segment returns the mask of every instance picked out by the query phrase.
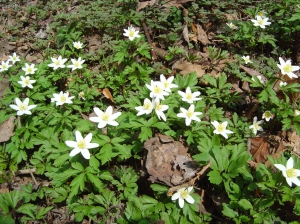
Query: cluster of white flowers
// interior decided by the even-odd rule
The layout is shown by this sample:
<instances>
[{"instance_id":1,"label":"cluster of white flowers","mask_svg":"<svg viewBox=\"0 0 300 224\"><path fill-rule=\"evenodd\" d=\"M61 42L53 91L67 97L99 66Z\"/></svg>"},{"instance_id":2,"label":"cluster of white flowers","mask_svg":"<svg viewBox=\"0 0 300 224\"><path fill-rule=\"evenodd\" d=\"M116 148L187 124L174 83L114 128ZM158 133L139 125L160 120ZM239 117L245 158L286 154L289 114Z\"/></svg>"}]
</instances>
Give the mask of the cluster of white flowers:
<instances>
[{"instance_id":1,"label":"cluster of white flowers","mask_svg":"<svg viewBox=\"0 0 300 224\"><path fill-rule=\"evenodd\" d=\"M6 62L4 61L1 62L0 68L0 72L4 72L6 71L13 65L17 62L20 61L19 55L18 57L15 52L14 52L12 56L9 56L9 58ZM11 65L10 63L11 61Z\"/></svg>"},{"instance_id":2,"label":"cluster of white flowers","mask_svg":"<svg viewBox=\"0 0 300 224\"><path fill-rule=\"evenodd\" d=\"M263 29L267 28L265 27L271 24L271 22L268 22L269 18L267 17L266 16L266 12L263 10L259 12L258 13L255 17L257 19L253 19L250 21L252 21L254 26L258 26L262 28Z\"/></svg>"},{"instance_id":3,"label":"cluster of white flowers","mask_svg":"<svg viewBox=\"0 0 300 224\"><path fill-rule=\"evenodd\" d=\"M178 87L178 86L172 83L174 78L173 76L172 76L167 79L165 77L162 73L160 76L160 81L153 81L152 79L150 85L146 83L146 87L150 90L150 98L152 98L152 100L148 99L149 98L144 99L144 103L143 106L139 106L135 108L138 111L137 116L139 116L145 114L149 114L154 110L159 119L164 119L162 120L166 121L166 117L164 111L168 110L169 106L167 105L162 104L161 101L165 99L165 96L167 96L171 94L171 89L174 88Z\"/></svg>"},{"instance_id":4,"label":"cluster of white flowers","mask_svg":"<svg viewBox=\"0 0 300 224\"><path fill-rule=\"evenodd\" d=\"M263 128L259 125L263 124L264 121L263 120L257 121L257 117L255 116L253 119L253 124L248 128L252 129L253 132L256 136L257 132L258 131L263 131ZM275 115L271 113L272 112L268 110L263 113L262 119L265 119L267 122L271 120L269 119L273 119Z\"/></svg>"}]
</instances>

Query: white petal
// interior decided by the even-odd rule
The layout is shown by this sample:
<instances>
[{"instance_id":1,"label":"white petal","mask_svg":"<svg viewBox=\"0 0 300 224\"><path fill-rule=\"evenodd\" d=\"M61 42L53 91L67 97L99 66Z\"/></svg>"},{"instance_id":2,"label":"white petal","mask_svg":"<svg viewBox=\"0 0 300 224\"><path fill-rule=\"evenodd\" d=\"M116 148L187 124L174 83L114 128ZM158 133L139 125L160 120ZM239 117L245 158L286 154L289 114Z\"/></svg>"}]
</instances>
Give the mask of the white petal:
<instances>
[{"instance_id":1,"label":"white petal","mask_svg":"<svg viewBox=\"0 0 300 224\"><path fill-rule=\"evenodd\" d=\"M113 110L112 106L109 106L108 108L107 106L106 113L112 115L113 111Z\"/></svg>"},{"instance_id":2,"label":"white petal","mask_svg":"<svg viewBox=\"0 0 300 224\"><path fill-rule=\"evenodd\" d=\"M300 180L297 178L291 178L291 182L298 186L300 186Z\"/></svg>"},{"instance_id":3,"label":"white petal","mask_svg":"<svg viewBox=\"0 0 300 224\"><path fill-rule=\"evenodd\" d=\"M81 153L85 159L90 159L90 153L88 149L84 149L80 151L82 152Z\"/></svg>"},{"instance_id":4,"label":"white petal","mask_svg":"<svg viewBox=\"0 0 300 224\"><path fill-rule=\"evenodd\" d=\"M180 208L183 208L184 204L184 199L180 198L178 199Z\"/></svg>"},{"instance_id":5,"label":"white petal","mask_svg":"<svg viewBox=\"0 0 300 224\"><path fill-rule=\"evenodd\" d=\"M70 147L75 148L77 147L77 142L73 141L65 141L65 144Z\"/></svg>"},{"instance_id":6,"label":"white petal","mask_svg":"<svg viewBox=\"0 0 300 224\"><path fill-rule=\"evenodd\" d=\"M96 115L100 117L103 113L103 111L101 111L97 106L96 108L95 106L94 111L96 114Z\"/></svg>"},{"instance_id":7,"label":"white petal","mask_svg":"<svg viewBox=\"0 0 300 224\"><path fill-rule=\"evenodd\" d=\"M185 200L189 203L192 204L194 204L195 200L193 199L194 198L189 195Z\"/></svg>"},{"instance_id":8,"label":"white petal","mask_svg":"<svg viewBox=\"0 0 300 224\"><path fill-rule=\"evenodd\" d=\"M69 156L73 157L74 156L78 154L81 150L79 148L75 148L70 152Z\"/></svg>"},{"instance_id":9,"label":"white petal","mask_svg":"<svg viewBox=\"0 0 300 224\"><path fill-rule=\"evenodd\" d=\"M286 167L287 171L288 170L292 168L293 168L294 162L292 157L291 156L287 162Z\"/></svg>"},{"instance_id":10,"label":"white petal","mask_svg":"<svg viewBox=\"0 0 300 224\"><path fill-rule=\"evenodd\" d=\"M121 112L117 112L113 114L109 117L111 118L109 119L114 120L117 118L121 115Z\"/></svg>"},{"instance_id":11,"label":"white petal","mask_svg":"<svg viewBox=\"0 0 300 224\"><path fill-rule=\"evenodd\" d=\"M86 147L86 148L90 149L91 148L95 148L99 147L99 144L95 143L88 143Z\"/></svg>"},{"instance_id":12,"label":"white petal","mask_svg":"<svg viewBox=\"0 0 300 224\"><path fill-rule=\"evenodd\" d=\"M112 126L118 126L120 124L118 122L114 121L109 121L106 123Z\"/></svg>"},{"instance_id":13,"label":"white petal","mask_svg":"<svg viewBox=\"0 0 300 224\"><path fill-rule=\"evenodd\" d=\"M78 131L75 132L76 140L78 142L80 141L83 140L83 138L80 132Z\"/></svg>"},{"instance_id":14,"label":"white petal","mask_svg":"<svg viewBox=\"0 0 300 224\"><path fill-rule=\"evenodd\" d=\"M291 178L286 178L286 180L289 186L290 186L291 188L292 184Z\"/></svg>"},{"instance_id":15,"label":"white petal","mask_svg":"<svg viewBox=\"0 0 300 224\"><path fill-rule=\"evenodd\" d=\"M92 133L89 133L84 139L87 144L91 142L92 138Z\"/></svg>"},{"instance_id":16,"label":"white petal","mask_svg":"<svg viewBox=\"0 0 300 224\"><path fill-rule=\"evenodd\" d=\"M11 108L15 110L19 110L20 108L16 105L13 104L8 106L12 107Z\"/></svg>"},{"instance_id":17,"label":"white petal","mask_svg":"<svg viewBox=\"0 0 300 224\"><path fill-rule=\"evenodd\" d=\"M102 121L98 123L98 128L102 128L106 126L107 124L107 122Z\"/></svg>"},{"instance_id":18,"label":"white petal","mask_svg":"<svg viewBox=\"0 0 300 224\"><path fill-rule=\"evenodd\" d=\"M102 119L99 117L90 117L89 120L96 123L102 122Z\"/></svg>"},{"instance_id":19,"label":"white petal","mask_svg":"<svg viewBox=\"0 0 300 224\"><path fill-rule=\"evenodd\" d=\"M274 164L274 166L278 169L283 172L286 172L286 167L284 165L280 164Z\"/></svg>"},{"instance_id":20,"label":"white petal","mask_svg":"<svg viewBox=\"0 0 300 224\"><path fill-rule=\"evenodd\" d=\"M173 194L171 198L173 200L177 200L179 198L180 194L177 192Z\"/></svg>"}]
</instances>

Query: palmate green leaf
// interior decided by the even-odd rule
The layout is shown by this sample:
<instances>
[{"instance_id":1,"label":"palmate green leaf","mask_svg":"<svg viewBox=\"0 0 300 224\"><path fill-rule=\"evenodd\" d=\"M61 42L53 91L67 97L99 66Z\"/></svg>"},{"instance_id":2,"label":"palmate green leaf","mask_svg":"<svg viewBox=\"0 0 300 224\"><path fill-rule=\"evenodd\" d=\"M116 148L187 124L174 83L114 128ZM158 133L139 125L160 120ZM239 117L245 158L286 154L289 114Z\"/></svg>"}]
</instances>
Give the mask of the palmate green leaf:
<instances>
[{"instance_id":1,"label":"palmate green leaf","mask_svg":"<svg viewBox=\"0 0 300 224\"><path fill-rule=\"evenodd\" d=\"M88 181L89 179L98 190L100 192L102 192L103 187L103 183L98 179L100 178L95 175L91 173L87 172L86 174Z\"/></svg>"},{"instance_id":2,"label":"palmate green leaf","mask_svg":"<svg viewBox=\"0 0 300 224\"><path fill-rule=\"evenodd\" d=\"M4 214L6 215L1 216L3 215L0 215L0 223L7 224L15 224L15 220L12 218L11 214Z\"/></svg>"},{"instance_id":3,"label":"palmate green leaf","mask_svg":"<svg viewBox=\"0 0 300 224\"><path fill-rule=\"evenodd\" d=\"M70 196L68 197L73 197L73 196L78 194L79 190L79 188L82 192L84 188L84 183L86 179L86 177L84 173L81 173L80 175L74 178L70 184L71 188Z\"/></svg>"},{"instance_id":4,"label":"palmate green leaf","mask_svg":"<svg viewBox=\"0 0 300 224\"><path fill-rule=\"evenodd\" d=\"M29 203L25 204L24 204L20 206L17 210L17 212L19 212L23 214L28 215L30 218L35 219L36 209L37 211L37 206L33 204Z\"/></svg>"},{"instance_id":5,"label":"palmate green leaf","mask_svg":"<svg viewBox=\"0 0 300 224\"><path fill-rule=\"evenodd\" d=\"M84 170L84 168L81 163L77 162L74 162L74 164L73 162L71 166L76 170L83 172Z\"/></svg>"},{"instance_id":6,"label":"palmate green leaf","mask_svg":"<svg viewBox=\"0 0 300 224\"><path fill-rule=\"evenodd\" d=\"M238 216L239 214L232 209L230 208L229 207L226 203L222 203L223 207L222 213L226 216L232 218L234 218Z\"/></svg>"},{"instance_id":7,"label":"palmate green leaf","mask_svg":"<svg viewBox=\"0 0 300 224\"><path fill-rule=\"evenodd\" d=\"M208 173L208 174L210 182L214 184L219 185L222 181L223 179L219 172L217 170L213 170Z\"/></svg>"},{"instance_id":8,"label":"palmate green leaf","mask_svg":"<svg viewBox=\"0 0 300 224\"><path fill-rule=\"evenodd\" d=\"M119 161L121 161L125 159L127 159L131 157L131 151L130 146L126 145L122 144L124 145L118 144L114 144L114 148L115 150L113 151L117 150L118 158Z\"/></svg>"},{"instance_id":9,"label":"palmate green leaf","mask_svg":"<svg viewBox=\"0 0 300 224\"><path fill-rule=\"evenodd\" d=\"M37 211L36 219L44 219L46 214L54 207L50 206L52 207L44 207L46 208L43 207L39 208L38 213Z\"/></svg>"},{"instance_id":10,"label":"palmate green leaf","mask_svg":"<svg viewBox=\"0 0 300 224\"><path fill-rule=\"evenodd\" d=\"M70 160L70 158L69 154L64 154L60 156L54 160L54 166L59 167L64 164L65 164L65 163L69 158Z\"/></svg>"},{"instance_id":11,"label":"palmate green leaf","mask_svg":"<svg viewBox=\"0 0 300 224\"><path fill-rule=\"evenodd\" d=\"M113 156L112 149L113 148L111 144L105 144L100 150L100 152L96 154L96 157L100 160L102 165L103 165L107 162L111 160Z\"/></svg>"},{"instance_id":12,"label":"palmate green leaf","mask_svg":"<svg viewBox=\"0 0 300 224\"><path fill-rule=\"evenodd\" d=\"M114 178L109 171L105 170L101 171L100 170L99 178L105 180L109 181L114 180Z\"/></svg>"},{"instance_id":13,"label":"palmate green leaf","mask_svg":"<svg viewBox=\"0 0 300 224\"><path fill-rule=\"evenodd\" d=\"M163 185L157 184L151 184L150 186L152 190L159 193L160 194L165 193L167 192L169 188Z\"/></svg>"},{"instance_id":14,"label":"palmate green leaf","mask_svg":"<svg viewBox=\"0 0 300 224\"><path fill-rule=\"evenodd\" d=\"M152 137L152 132L151 128L147 127L143 126L145 127L141 127L141 132L138 137L139 137L139 139L143 142Z\"/></svg>"}]
</instances>

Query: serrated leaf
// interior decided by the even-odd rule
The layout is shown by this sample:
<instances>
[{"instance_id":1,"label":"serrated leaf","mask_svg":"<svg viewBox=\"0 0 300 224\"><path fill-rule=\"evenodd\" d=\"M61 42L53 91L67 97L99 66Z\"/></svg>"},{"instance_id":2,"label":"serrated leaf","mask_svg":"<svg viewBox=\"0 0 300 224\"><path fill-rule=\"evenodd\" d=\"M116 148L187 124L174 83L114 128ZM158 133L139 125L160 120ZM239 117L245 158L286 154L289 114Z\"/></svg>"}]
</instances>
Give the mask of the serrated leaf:
<instances>
[{"instance_id":1,"label":"serrated leaf","mask_svg":"<svg viewBox=\"0 0 300 224\"><path fill-rule=\"evenodd\" d=\"M169 188L163 185L155 184L151 184L150 186L153 191L161 193L165 193L169 191L168 190Z\"/></svg>"},{"instance_id":2,"label":"serrated leaf","mask_svg":"<svg viewBox=\"0 0 300 224\"><path fill-rule=\"evenodd\" d=\"M71 187L72 185L71 190L70 197L71 197L78 194L79 188L82 192L84 188L84 183L86 178L84 173L81 173L80 175L74 178L70 184Z\"/></svg>"},{"instance_id":3,"label":"serrated leaf","mask_svg":"<svg viewBox=\"0 0 300 224\"><path fill-rule=\"evenodd\" d=\"M87 172L87 174L86 172L87 177L99 191L99 192L103 191L101 190L103 185L101 181L100 181L98 177L93 174Z\"/></svg>"},{"instance_id":4,"label":"serrated leaf","mask_svg":"<svg viewBox=\"0 0 300 224\"><path fill-rule=\"evenodd\" d=\"M25 214L29 216L30 218L35 219L35 214L34 216L35 212L36 214L37 206L29 203L25 204L24 204L20 206L17 210L19 212L23 214Z\"/></svg>"},{"instance_id":5,"label":"serrated leaf","mask_svg":"<svg viewBox=\"0 0 300 224\"><path fill-rule=\"evenodd\" d=\"M238 216L238 213L233 210L234 209L229 208L227 204L223 203L222 202L223 208L222 213L226 216L232 218L234 218Z\"/></svg>"},{"instance_id":6,"label":"serrated leaf","mask_svg":"<svg viewBox=\"0 0 300 224\"><path fill-rule=\"evenodd\" d=\"M219 185L222 181L223 179L219 172L215 170L213 170L208 173L208 174L210 182L214 184Z\"/></svg>"},{"instance_id":7,"label":"serrated leaf","mask_svg":"<svg viewBox=\"0 0 300 224\"><path fill-rule=\"evenodd\" d=\"M100 150L100 152L96 154L96 157L100 160L102 165L103 165L107 162L110 161L113 156L112 153L112 145L110 144L105 144Z\"/></svg>"}]
</instances>

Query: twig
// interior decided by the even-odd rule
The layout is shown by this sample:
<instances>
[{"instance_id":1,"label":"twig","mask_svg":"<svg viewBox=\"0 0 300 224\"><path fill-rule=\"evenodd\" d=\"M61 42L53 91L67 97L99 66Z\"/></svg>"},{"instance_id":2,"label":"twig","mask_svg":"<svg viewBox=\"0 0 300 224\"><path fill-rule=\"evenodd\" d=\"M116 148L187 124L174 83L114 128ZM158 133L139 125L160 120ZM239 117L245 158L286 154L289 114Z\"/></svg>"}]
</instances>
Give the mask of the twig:
<instances>
[{"instance_id":1,"label":"twig","mask_svg":"<svg viewBox=\"0 0 300 224\"><path fill-rule=\"evenodd\" d=\"M157 57L153 49L152 41L149 34L148 29L145 22L143 20L142 24L145 34L146 37L148 42L151 47L151 50L152 60L156 60L157 58Z\"/></svg>"},{"instance_id":2,"label":"twig","mask_svg":"<svg viewBox=\"0 0 300 224\"><path fill-rule=\"evenodd\" d=\"M33 169L29 169L19 170L15 173L13 174L18 175L22 175L26 174L35 173L36 172L36 168L31 168ZM1 175L6 171L0 171L0 175Z\"/></svg>"},{"instance_id":3,"label":"twig","mask_svg":"<svg viewBox=\"0 0 300 224\"><path fill-rule=\"evenodd\" d=\"M182 188L187 188L185 187L193 186L196 180L200 178L207 170L210 167L211 163L211 159L210 162L199 171L196 175L196 177L195 177L188 182L182 184L178 186L172 187L169 189L167 195L171 197L173 192L178 190Z\"/></svg>"}]
</instances>

